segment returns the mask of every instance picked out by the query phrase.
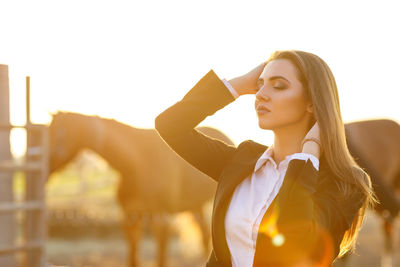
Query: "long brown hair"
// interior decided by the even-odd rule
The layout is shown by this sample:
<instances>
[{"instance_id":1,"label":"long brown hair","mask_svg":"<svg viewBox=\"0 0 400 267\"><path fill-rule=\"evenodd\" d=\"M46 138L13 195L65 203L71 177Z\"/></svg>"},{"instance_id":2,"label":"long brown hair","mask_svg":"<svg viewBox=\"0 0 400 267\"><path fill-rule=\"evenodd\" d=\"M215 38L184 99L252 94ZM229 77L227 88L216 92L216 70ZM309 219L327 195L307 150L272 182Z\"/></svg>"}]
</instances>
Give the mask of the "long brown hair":
<instances>
[{"instance_id":1,"label":"long brown hair","mask_svg":"<svg viewBox=\"0 0 400 267\"><path fill-rule=\"evenodd\" d=\"M317 120L320 128L320 136L323 154L329 167L335 176L338 185L345 198L355 193L361 192L365 199L356 217L355 216L349 229L347 229L342 240L338 257L343 256L347 251L354 252L357 237L362 224L365 213L366 207L373 207L378 201L372 187L370 177L355 161L349 151L347 146L344 126L341 114L337 87L335 79L328 65L319 57L311 53L295 50L286 50L284 51L277 51L272 54L268 61L279 59L286 59L291 61L297 68L299 77L305 91L307 97L311 98L313 105L315 119Z\"/></svg>"}]
</instances>

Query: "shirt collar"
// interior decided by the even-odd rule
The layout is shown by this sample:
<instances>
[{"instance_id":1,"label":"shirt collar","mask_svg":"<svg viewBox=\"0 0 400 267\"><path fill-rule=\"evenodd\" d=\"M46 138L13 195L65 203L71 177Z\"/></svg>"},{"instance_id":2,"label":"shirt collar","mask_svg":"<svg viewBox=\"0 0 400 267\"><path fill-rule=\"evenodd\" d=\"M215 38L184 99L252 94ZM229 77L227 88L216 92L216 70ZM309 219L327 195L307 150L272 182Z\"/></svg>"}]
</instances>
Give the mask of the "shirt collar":
<instances>
[{"instance_id":1,"label":"shirt collar","mask_svg":"<svg viewBox=\"0 0 400 267\"><path fill-rule=\"evenodd\" d=\"M290 155L287 155L284 160L281 161L278 167L275 161L272 157L273 157L273 145L271 145L271 146L267 148L267 150L261 155L256 164L254 170L254 172L257 172L262 166L268 162L268 159L274 167L276 169L280 168L280 169L287 165L289 161L299 153L295 153Z\"/></svg>"},{"instance_id":2,"label":"shirt collar","mask_svg":"<svg viewBox=\"0 0 400 267\"><path fill-rule=\"evenodd\" d=\"M272 157L273 155L273 145L269 146L266 151L261 155L256 164L254 170L254 172L256 172L269 160L276 166L276 164Z\"/></svg>"}]
</instances>

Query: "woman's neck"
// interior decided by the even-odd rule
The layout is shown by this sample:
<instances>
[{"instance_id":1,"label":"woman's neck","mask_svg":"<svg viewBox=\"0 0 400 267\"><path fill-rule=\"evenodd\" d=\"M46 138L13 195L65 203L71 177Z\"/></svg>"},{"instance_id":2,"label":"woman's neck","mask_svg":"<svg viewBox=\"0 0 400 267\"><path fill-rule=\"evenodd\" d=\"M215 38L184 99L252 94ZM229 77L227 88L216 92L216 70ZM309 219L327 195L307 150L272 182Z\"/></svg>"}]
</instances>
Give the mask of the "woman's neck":
<instances>
[{"instance_id":1,"label":"woman's neck","mask_svg":"<svg viewBox=\"0 0 400 267\"><path fill-rule=\"evenodd\" d=\"M302 123L300 124L290 125L290 127L283 128L274 130L273 158L278 166L283 159L284 161L285 157L294 153L300 153L302 150L301 143L303 139L309 130L306 123Z\"/></svg>"}]
</instances>

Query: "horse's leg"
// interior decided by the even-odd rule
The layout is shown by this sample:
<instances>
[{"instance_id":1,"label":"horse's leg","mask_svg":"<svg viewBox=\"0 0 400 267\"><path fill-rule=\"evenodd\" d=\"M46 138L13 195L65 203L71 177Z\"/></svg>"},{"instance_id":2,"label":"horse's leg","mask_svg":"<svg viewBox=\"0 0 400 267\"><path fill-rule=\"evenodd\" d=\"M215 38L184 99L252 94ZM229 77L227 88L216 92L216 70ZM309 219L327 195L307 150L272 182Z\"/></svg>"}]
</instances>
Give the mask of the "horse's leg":
<instances>
[{"instance_id":1,"label":"horse's leg","mask_svg":"<svg viewBox=\"0 0 400 267\"><path fill-rule=\"evenodd\" d=\"M206 259L208 257L209 253L210 232L209 226L207 223L207 221L204 215L204 210L201 206L199 209L194 210L193 214L195 219L199 225L202 237L203 249L203 253Z\"/></svg>"},{"instance_id":2,"label":"horse's leg","mask_svg":"<svg viewBox=\"0 0 400 267\"><path fill-rule=\"evenodd\" d=\"M393 218L389 215L390 216L383 216L383 223L384 235L385 239L384 252L382 256L381 265L383 267L390 267L392 266L393 252L393 242L394 226L394 222Z\"/></svg>"},{"instance_id":3,"label":"horse's leg","mask_svg":"<svg viewBox=\"0 0 400 267\"><path fill-rule=\"evenodd\" d=\"M156 215L152 217L151 224L155 238L157 242L158 248L158 265L159 267L163 267L166 265L167 247L169 236L169 220L168 216L170 216L170 215L163 213L159 214L156 214Z\"/></svg>"},{"instance_id":4,"label":"horse's leg","mask_svg":"<svg viewBox=\"0 0 400 267\"><path fill-rule=\"evenodd\" d=\"M125 215L125 217L123 223L123 228L125 232L125 235L127 239L129 248L128 247L129 259L129 267L134 267L139 266L137 257L138 245L140 237L141 229L140 230L141 224L141 216L138 214L132 214L128 215Z\"/></svg>"}]
</instances>

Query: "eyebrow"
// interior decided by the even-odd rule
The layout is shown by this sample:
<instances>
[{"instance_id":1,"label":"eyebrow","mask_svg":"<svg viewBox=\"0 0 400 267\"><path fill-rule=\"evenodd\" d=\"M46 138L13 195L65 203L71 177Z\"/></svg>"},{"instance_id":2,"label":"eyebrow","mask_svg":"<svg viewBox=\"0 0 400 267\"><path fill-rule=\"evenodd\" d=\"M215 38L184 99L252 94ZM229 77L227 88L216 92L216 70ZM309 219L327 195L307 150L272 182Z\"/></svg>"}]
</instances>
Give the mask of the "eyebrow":
<instances>
[{"instance_id":1,"label":"eyebrow","mask_svg":"<svg viewBox=\"0 0 400 267\"><path fill-rule=\"evenodd\" d=\"M290 84L290 81L284 77L282 76L271 76L269 79L270 81L278 79L282 79L286 81ZM260 81L264 80L263 78L259 78L258 81Z\"/></svg>"}]
</instances>

